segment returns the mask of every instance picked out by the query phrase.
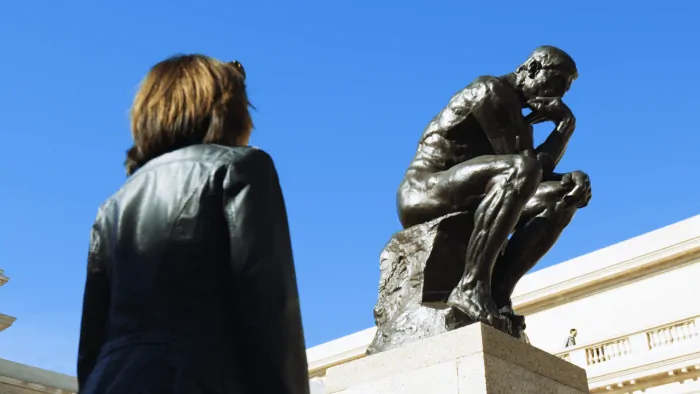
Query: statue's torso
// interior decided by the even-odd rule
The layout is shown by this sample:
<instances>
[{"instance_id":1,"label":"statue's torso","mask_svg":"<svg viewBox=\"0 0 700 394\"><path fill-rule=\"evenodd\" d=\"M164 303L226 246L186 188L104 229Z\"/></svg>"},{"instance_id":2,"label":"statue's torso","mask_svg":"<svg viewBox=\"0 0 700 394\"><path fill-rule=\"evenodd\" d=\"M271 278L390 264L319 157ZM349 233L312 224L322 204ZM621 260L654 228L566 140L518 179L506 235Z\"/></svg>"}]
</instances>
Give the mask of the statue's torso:
<instances>
[{"instance_id":1,"label":"statue's torso","mask_svg":"<svg viewBox=\"0 0 700 394\"><path fill-rule=\"evenodd\" d=\"M407 171L407 178L412 174L433 173L444 171L458 164L480 156L496 154L493 149L481 125L473 115L472 110L474 106L479 104L486 100L493 100L492 105L511 111L520 111L520 105L517 95L513 89L506 86L504 82L495 77L484 76L478 78L469 85L452 97L446 107L436 116L429 123L420 139L417 151Z\"/></svg>"}]
</instances>

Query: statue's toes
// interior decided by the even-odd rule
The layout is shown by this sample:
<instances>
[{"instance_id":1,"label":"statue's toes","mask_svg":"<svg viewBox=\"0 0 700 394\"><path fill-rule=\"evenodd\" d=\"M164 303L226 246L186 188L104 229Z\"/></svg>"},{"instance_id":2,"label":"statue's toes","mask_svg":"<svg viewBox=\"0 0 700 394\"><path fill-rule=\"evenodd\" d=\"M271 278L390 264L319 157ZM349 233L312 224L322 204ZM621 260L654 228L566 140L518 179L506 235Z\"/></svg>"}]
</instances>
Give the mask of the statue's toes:
<instances>
[{"instance_id":1,"label":"statue's toes","mask_svg":"<svg viewBox=\"0 0 700 394\"><path fill-rule=\"evenodd\" d=\"M499 330L512 335L512 325L509 319L502 316L494 315L489 315L486 323L491 326Z\"/></svg>"}]
</instances>

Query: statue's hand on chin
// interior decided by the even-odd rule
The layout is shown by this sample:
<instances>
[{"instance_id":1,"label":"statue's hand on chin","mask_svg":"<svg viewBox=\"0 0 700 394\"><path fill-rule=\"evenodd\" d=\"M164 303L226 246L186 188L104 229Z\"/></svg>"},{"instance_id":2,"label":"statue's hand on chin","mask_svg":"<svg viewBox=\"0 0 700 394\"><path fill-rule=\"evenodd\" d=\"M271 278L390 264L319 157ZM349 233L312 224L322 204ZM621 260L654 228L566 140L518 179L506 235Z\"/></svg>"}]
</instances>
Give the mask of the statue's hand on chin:
<instances>
[{"instance_id":1,"label":"statue's hand on chin","mask_svg":"<svg viewBox=\"0 0 700 394\"><path fill-rule=\"evenodd\" d=\"M547 121L551 121L555 123L559 123L566 119L572 119L574 116L571 110L563 101L560 97L538 97L528 101L525 105L533 111L525 119L532 124L537 124Z\"/></svg>"}]
</instances>

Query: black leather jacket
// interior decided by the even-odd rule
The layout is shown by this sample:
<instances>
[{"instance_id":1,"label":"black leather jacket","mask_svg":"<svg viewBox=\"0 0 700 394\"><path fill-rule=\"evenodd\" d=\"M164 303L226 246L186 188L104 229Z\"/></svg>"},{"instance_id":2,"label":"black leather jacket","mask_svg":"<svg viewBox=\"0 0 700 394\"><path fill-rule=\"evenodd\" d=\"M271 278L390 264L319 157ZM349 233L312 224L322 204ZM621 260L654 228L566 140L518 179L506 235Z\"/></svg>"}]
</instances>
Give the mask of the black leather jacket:
<instances>
[{"instance_id":1,"label":"black leather jacket","mask_svg":"<svg viewBox=\"0 0 700 394\"><path fill-rule=\"evenodd\" d=\"M255 148L196 144L156 158L132 175L121 189L101 206L91 234L78 360L78 380L81 393L118 394L154 393L163 394L178 393L309 394L307 364L296 281L285 206L274 164L267 154Z\"/></svg>"}]
</instances>

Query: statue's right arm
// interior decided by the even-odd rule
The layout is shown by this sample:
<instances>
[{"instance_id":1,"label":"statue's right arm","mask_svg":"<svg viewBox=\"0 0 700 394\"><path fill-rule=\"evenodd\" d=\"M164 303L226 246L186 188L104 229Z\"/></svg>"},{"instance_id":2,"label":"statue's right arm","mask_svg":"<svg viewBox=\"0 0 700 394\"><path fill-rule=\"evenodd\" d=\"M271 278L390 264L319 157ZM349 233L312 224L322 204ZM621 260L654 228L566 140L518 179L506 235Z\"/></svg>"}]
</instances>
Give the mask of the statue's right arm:
<instances>
[{"instance_id":1,"label":"statue's right arm","mask_svg":"<svg viewBox=\"0 0 700 394\"><path fill-rule=\"evenodd\" d=\"M525 121L516 96L502 86L503 83L493 78L481 80L476 82L474 87L475 93L472 97L471 113L480 125L490 142L495 154L500 155L520 153L533 150L531 126Z\"/></svg>"},{"instance_id":2,"label":"statue's right arm","mask_svg":"<svg viewBox=\"0 0 700 394\"><path fill-rule=\"evenodd\" d=\"M232 278L234 314L233 320L238 326L236 342L241 347L244 373L254 393L309 394L308 368L294 264L286 210L276 169L272 160L265 152L255 149L229 166L224 184L224 211L228 227L230 248L230 269Z\"/></svg>"}]
</instances>

